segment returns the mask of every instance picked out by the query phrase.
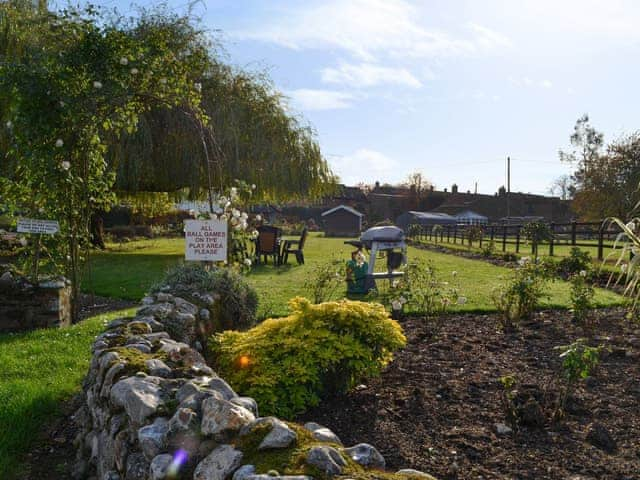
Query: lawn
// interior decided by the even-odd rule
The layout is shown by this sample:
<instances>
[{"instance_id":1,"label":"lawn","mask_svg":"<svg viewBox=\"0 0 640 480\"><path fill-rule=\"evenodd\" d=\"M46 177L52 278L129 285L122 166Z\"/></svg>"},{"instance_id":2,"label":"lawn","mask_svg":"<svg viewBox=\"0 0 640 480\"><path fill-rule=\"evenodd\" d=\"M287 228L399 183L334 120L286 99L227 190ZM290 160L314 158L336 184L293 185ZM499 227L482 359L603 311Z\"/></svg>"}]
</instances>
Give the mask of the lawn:
<instances>
[{"instance_id":1,"label":"lawn","mask_svg":"<svg viewBox=\"0 0 640 480\"><path fill-rule=\"evenodd\" d=\"M184 240L176 239L141 240L118 246L111 246L109 251L94 254L85 281L85 289L92 290L97 295L118 297L136 300L141 298L153 283L159 281L168 267L182 261ZM344 239L327 238L314 234L309 237L305 250L306 263L302 266L290 261L289 265L277 268L270 264L257 266L246 278L256 288L260 296L261 314L285 315L286 311L287 300L297 295L310 295L305 285L319 265L332 260L346 261L354 247L344 244ZM456 256L421 250L409 247L409 261L421 260L433 262L441 280L458 283L461 294L468 298L467 304L453 307L460 311L493 311L491 298L493 290L501 284L509 273L509 269L478 261L461 258ZM543 306L567 308L569 299L569 284L557 281L549 286L549 297L543 301ZM596 303L600 306L620 304L623 299L614 293L604 290L597 290ZM342 287L336 294L336 299L345 295ZM457 276L451 274L455 271Z\"/></svg>"},{"instance_id":2,"label":"lawn","mask_svg":"<svg viewBox=\"0 0 640 480\"><path fill-rule=\"evenodd\" d=\"M0 439L0 479L15 474L20 478L18 469L21 459L45 424L60 412L61 403L80 390L80 383L87 371L90 358L90 346L95 336L103 330L105 323L116 317L132 313L132 309L96 316L69 328L38 330L26 333L0 334Z\"/></svg>"}]
</instances>

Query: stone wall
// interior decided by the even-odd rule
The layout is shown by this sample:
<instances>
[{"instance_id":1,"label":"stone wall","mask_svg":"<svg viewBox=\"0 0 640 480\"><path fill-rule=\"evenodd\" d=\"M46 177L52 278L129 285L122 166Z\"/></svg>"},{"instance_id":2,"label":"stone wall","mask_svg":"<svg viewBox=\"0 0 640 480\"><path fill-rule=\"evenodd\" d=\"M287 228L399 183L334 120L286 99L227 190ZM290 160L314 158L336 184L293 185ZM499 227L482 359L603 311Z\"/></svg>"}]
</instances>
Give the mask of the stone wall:
<instances>
[{"instance_id":1,"label":"stone wall","mask_svg":"<svg viewBox=\"0 0 640 480\"><path fill-rule=\"evenodd\" d=\"M0 275L0 333L25 331L34 329L67 326L71 324L70 288L63 280L47 281L34 285L24 279L14 276L8 271Z\"/></svg>"},{"instance_id":2,"label":"stone wall","mask_svg":"<svg viewBox=\"0 0 640 480\"><path fill-rule=\"evenodd\" d=\"M325 479L335 476L363 479L381 478L386 461L373 446L363 443L346 448L330 429L314 423L299 425L271 417L260 417L258 404L251 398L240 396L210 368L197 350L201 346L192 333L197 329L201 309L183 299L164 293L143 299L143 306L135 317L116 320L95 340L90 368L83 385L83 405L73 416L80 429L74 442L79 452L73 477L106 480L154 480L187 478L197 480L273 480L284 477L290 480ZM434 479L425 473L407 469L384 474L385 480Z\"/></svg>"}]
</instances>

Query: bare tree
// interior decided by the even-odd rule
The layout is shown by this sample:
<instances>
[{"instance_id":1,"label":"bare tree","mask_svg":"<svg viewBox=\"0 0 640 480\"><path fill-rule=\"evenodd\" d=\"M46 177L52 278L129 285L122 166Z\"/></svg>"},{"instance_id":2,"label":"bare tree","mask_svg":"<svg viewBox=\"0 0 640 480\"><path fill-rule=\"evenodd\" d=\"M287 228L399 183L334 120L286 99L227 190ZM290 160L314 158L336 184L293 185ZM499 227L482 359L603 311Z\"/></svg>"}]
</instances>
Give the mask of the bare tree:
<instances>
[{"instance_id":1,"label":"bare tree","mask_svg":"<svg viewBox=\"0 0 640 480\"><path fill-rule=\"evenodd\" d=\"M414 189L418 197L429 188L432 184L432 182L428 180L423 172L419 171L414 171L408 175L405 181L401 185L409 188Z\"/></svg>"},{"instance_id":2,"label":"bare tree","mask_svg":"<svg viewBox=\"0 0 640 480\"><path fill-rule=\"evenodd\" d=\"M549 189L549 193L559 196L562 200L566 200L572 198L575 188L572 181L570 176L565 174L555 179L552 183Z\"/></svg>"}]
</instances>

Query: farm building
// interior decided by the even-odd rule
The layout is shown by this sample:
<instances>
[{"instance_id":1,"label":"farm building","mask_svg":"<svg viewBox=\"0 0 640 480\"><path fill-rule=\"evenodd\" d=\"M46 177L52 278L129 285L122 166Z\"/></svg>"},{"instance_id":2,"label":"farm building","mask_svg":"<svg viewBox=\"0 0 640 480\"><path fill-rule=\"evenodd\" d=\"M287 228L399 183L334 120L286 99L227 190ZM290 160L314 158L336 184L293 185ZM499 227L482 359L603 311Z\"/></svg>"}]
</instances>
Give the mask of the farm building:
<instances>
[{"instance_id":1,"label":"farm building","mask_svg":"<svg viewBox=\"0 0 640 480\"><path fill-rule=\"evenodd\" d=\"M396 225L406 231L409 226L415 224L423 226L441 225L454 225L458 223L456 217L443 213L427 212L409 211L400 215L396 220Z\"/></svg>"},{"instance_id":2,"label":"farm building","mask_svg":"<svg viewBox=\"0 0 640 480\"><path fill-rule=\"evenodd\" d=\"M343 204L326 211L321 214L324 231L326 236L344 236L351 237L360 235L362 227L362 219L364 215L351 207L344 205Z\"/></svg>"},{"instance_id":3,"label":"farm building","mask_svg":"<svg viewBox=\"0 0 640 480\"><path fill-rule=\"evenodd\" d=\"M489 223L488 217L482 215L470 210L465 210L455 215L455 217L459 224L470 225L485 225Z\"/></svg>"}]
</instances>

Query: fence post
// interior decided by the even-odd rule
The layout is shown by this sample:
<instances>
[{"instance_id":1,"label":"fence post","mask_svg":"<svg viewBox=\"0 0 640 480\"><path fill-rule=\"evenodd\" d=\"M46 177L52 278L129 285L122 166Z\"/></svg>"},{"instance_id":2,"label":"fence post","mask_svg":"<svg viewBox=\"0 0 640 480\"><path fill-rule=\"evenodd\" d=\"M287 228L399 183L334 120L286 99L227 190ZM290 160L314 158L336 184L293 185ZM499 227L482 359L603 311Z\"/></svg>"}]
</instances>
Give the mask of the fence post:
<instances>
[{"instance_id":1,"label":"fence post","mask_svg":"<svg viewBox=\"0 0 640 480\"><path fill-rule=\"evenodd\" d=\"M454 239L453 243L456 244L457 242L457 225L455 225L454 228L454 232L453 241Z\"/></svg>"},{"instance_id":2,"label":"fence post","mask_svg":"<svg viewBox=\"0 0 640 480\"><path fill-rule=\"evenodd\" d=\"M495 233L495 226L493 225L491 225L490 232L490 240L493 241L494 241Z\"/></svg>"},{"instance_id":3,"label":"fence post","mask_svg":"<svg viewBox=\"0 0 640 480\"><path fill-rule=\"evenodd\" d=\"M507 230L507 226L505 225L503 225L502 240L502 251L505 252L506 252L506 246Z\"/></svg>"},{"instance_id":4,"label":"fence post","mask_svg":"<svg viewBox=\"0 0 640 480\"><path fill-rule=\"evenodd\" d=\"M552 222L550 225L551 234L549 242L549 256L554 256L554 242L555 228L555 224Z\"/></svg>"},{"instance_id":5,"label":"fence post","mask_svg":"<svg viewBox=\"0 0 640 480\"><path fill-rule=\"evenodd\" d=\"M576 235L577 225L575 221L574 220L571 224L571 245L574 246L575 246L576 242Z\"/></svg>"},{"instance_id":6,"label":"fence post","mask_svg":"<svg viewBox=\"0 0 640 480\"><path fill-rule=\"evenodd\" d=\"M516 250L515 248L516 253L519 253L520 249L520 241L521 237L520 232L520 227L518 226L516 234Z\"/></svg>"},{"instance_id":7,"label":"fence post","mask_svg":"<svg viewBox=\"0 0 640 480\"><path fill-rule=\"evenodd\" d=\"M450 243L450 225L447 225L447 243Z\"/></svg>"},{"instance_id":8,"label":"fence post","mask_svg":"<svg viewBox=\"0 0 640 480\"><path fill-rule=\"evenodd\" d=\"M483 243L484 232L484 228L482 228L480 237L479 242L479 248L482 249Z\"/></svg>"},{"instance_id":9,"label":"fence post","mask_svg":"<svg viewBox=\"0 0 640 480\"><path fill-rule=\"evenodd\" d=\"M603 251L604 231L604 225L601 225L598 232L598 260L602 261L603 259Z\"/></svg>"}]
</instances>

